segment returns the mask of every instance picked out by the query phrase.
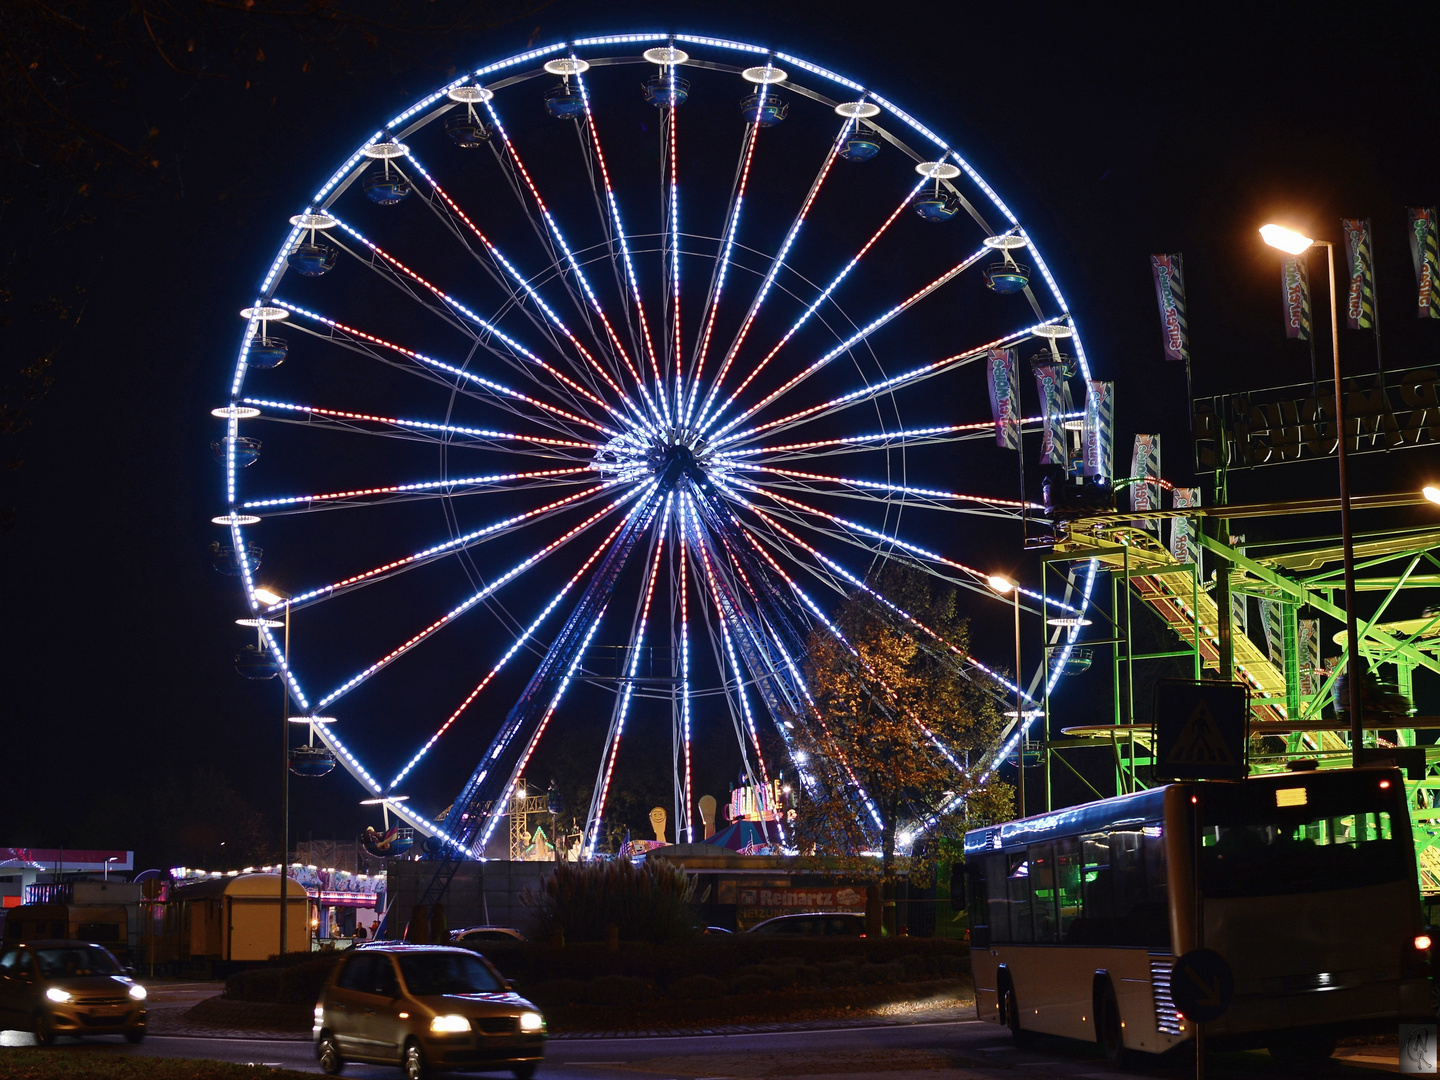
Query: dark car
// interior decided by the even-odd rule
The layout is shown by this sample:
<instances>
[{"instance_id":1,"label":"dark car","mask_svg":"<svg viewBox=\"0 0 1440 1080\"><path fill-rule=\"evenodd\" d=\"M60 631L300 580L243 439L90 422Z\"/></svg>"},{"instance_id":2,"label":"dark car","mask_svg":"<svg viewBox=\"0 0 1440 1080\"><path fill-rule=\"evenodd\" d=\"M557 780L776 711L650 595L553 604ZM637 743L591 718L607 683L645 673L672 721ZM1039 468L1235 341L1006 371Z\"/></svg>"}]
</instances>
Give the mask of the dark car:
<instances>
[{"instance_id":1,"label":"dark car","mask_svg":"<svg viewBox=\"0 0 1440 1080\"><path fill-rule=\"evenodd\" d=\"M5 946L0 953L0 1027L21 1028L32 1031L38 1043L50 1046L60 1034L81 1037L97 1034L123 1034L128 1041L138 1043L145 1037L147 1021L146 992L106 948L89 942L61 940L36 940Z\"/></svg>"},{"instance_id":2,"label":"dark car","mask_svg":"<svg viewBox=\"0 0 1440 1080\"><path fill-rule=\"evenodd\" d=\"M761 922L750 928L749 933L781 936L834 936L865 937L865 916L853 913L834 912L783 915Z\"/></svg>"},{"instance_id":3,"label":"dark car","mask_svg":"<svg viewBox=\"0 0 1440 1080\"><path fill-rule=\"evenodd\" d=\"M512 943L525 941L523 936L517 929L501 926L483 925L461 929L453 932L451 936L451 944L474 946L489 942Z\"/></svg>"},{"instance_id":4,"label":"dark car","mask_svg":"<svg viewBox=\"0 0 1440 1080\"><path fill-rule=\"evenodd\" d=\"M433 1071L456 1069L508 1069L520 1080L529 1080L542 1060L547 1037L545 1021L537 1008L519 995L484 957L462 947L389 944L349 952L327 981L314 1012L313 1038L322 1069L332 1075L340 1072L347 1060L399 1065L409 1080L419 1080Z\"/></svg>"}]
</instances>

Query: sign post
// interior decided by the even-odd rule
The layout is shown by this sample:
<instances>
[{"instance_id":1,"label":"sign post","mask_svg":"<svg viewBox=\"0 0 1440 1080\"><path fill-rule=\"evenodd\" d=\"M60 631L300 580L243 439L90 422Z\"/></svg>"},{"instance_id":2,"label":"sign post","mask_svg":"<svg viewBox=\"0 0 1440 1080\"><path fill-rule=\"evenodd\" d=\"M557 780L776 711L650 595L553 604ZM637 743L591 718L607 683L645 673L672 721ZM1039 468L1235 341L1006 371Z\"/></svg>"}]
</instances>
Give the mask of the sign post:
<instances>
[{"instance_id":1,"label":"sign post","mask_svg":"<svg viewBox=\"0 0 1440 1080\"><path fill-rule=\"evenodd\" d=\"M1156 780L1205 781L1241 781L1248 772L1249 687L1238 682L1162 680L1156 685L1153 722L1154 767ZM1224 1014L1233 995L1233 974L1223 956L1205 948L1202 881L1204 783L1195 783L1192 796L1192 861L1194 940L1192 949L1176 961L1171 976L1172 999L1178 1011L1195 1027L1196 1080L1203 1080L1205 1069L1204 1025Z\"/></svg>"}]
</instances>

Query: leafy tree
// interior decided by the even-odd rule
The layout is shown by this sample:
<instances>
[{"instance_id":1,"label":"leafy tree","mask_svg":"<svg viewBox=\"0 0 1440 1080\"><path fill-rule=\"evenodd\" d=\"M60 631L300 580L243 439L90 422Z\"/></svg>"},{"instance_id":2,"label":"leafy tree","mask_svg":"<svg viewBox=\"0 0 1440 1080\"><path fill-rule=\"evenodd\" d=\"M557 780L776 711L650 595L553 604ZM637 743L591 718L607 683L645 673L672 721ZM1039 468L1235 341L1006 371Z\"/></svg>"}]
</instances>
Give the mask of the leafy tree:
<instances>
[{"instance_id":1,"label":"leafy tree","mask_svg":"<svg viewBox=\"0 0 1440 1080\"><path fill-rule=\"evenodd\" d=\"M795 833L802 850L849 858L876 847L876 825L861 803L856 789L863 789L879 818L880 878L894 881L900 834L923 821L937 817L927 836L950 835L984 822L1009 818L1013 805L1013 789L992 776L983 787L978 782L982 756L998 737L1003 721L997 702L960 660L967 652L968 623L957 610L955 592L914 567L889 563L864 589L856 589L842 601L833 621L844 643L823 627L816 627L807 642L806 679L816 709L792 717L797 744L806 753L805 764L823 790L799 803ZM927 861L918 853L910 869L924 876ZM876 597L877 593L910 615L908 619ZM858 871L868 864L854 859Z\"/></svg>"}]
</instances>

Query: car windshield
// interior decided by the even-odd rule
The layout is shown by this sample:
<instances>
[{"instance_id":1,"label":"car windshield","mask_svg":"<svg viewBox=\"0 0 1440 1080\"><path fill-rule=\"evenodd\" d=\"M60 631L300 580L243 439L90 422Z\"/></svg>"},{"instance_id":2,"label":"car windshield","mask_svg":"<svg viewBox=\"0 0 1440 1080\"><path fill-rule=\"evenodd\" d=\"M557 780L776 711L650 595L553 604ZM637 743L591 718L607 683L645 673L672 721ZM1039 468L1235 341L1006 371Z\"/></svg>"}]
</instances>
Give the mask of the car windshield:
<instances>
[{"instance_id":1,"label":"car windshield","mask_svg":"<svg viewBox=\"0 0 1440 1080\"><path fill-rule=\"evenodd\" d=\"M102 948L94 946L75 946L38 949L34 950L43 975L47 977L58 977L100 975L122 975L123 971L110 954Z\"/></svg>"},{"instance_id":2,"label":"car windshield","mask_svg":"<svg viewBox=\"0 0 1440 1080\"><path fill-rule=\"evenodd\" d=\"M399 957L400 969L411 994L418 996L496 992L503 989L503 985L490 968L476 956L462 953L435 952L404 954Z\"/></svg>"}]
</instances>

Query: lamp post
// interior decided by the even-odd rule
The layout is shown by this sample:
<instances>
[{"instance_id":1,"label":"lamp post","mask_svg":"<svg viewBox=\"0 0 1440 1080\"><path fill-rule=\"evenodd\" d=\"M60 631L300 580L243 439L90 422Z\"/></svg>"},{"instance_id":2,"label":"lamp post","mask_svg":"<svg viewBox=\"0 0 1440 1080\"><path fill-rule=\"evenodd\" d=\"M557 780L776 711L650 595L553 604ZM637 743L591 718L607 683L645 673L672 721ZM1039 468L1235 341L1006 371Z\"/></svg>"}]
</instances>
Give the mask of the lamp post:
<instances>
[{"instance_id":1,"label":"lamp post","mask_svg":"<svg viewBox=\"0 0 1440 1080\"><path fill-rule=\"evenodd\" d=\"M1019 588L1017 583L1001 575L990 575L987 580L989 587L998 594L1012 596L1014 619L1014 642L1015 664L1014 668L1016 717L1018 738L1017 773L1017 795L1018 817L1026 817L1025 760L1026 735L1020 683L1021 655Z\"/></svg>"},{"instance_id":2,"label":"lamp post","mask_svg":"<svg viewBox=\"0 0 1440 1080\"><path fill-rule=\"evenodd\" d=\"M1352 747L1352 767L1359 767L1363 756L1363 726L1361 681L1364 672L1360 662L1354 567L1353 540L1351 529L1344 402L1339 350L1335 282L1334 245L1331 241L1313 239L1277 224L1266 224L1259 230L1265 243L1288 253L1298 255L1317 243L1326 249L1331 313L1331 329L1335 393L1335 426L1337 434L1337 458L1340 504L1347 639L1347 673L1349 705L1349 722Z\"/></svg>"},{"instance_id":3,"label":"lamp post","mask_svg":"<svg viewBox=\"0 0 1440 1080\"><path fill-rule=\"evenodd\" d=\"M288 863L289 763L289 685L283 667L280 673L282 689L282 764L281 825L279 921L279 954L282 958L287 950L288 908ZM283 635L283 660L288 667L290 622L290 599L273 589L262 586L252 590L255 599L268 605L284 604Z\"/></svg>"}]
</instances>

